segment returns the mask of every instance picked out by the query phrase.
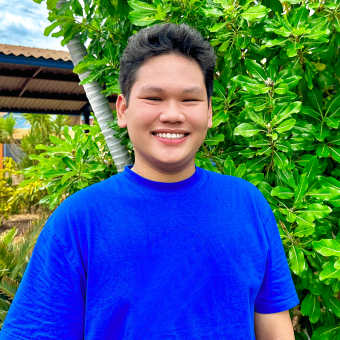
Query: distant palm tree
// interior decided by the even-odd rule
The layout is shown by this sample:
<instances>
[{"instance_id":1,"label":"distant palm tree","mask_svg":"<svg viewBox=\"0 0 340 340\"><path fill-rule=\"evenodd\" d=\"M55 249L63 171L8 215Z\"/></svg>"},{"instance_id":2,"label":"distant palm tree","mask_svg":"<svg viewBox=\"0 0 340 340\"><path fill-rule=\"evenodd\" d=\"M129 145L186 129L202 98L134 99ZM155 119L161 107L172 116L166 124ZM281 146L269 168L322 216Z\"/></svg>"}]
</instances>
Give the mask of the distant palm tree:
<instances>
[{"instance_id":1,"label":"distant palm tree","mask_svg":"<svg viewBox=\"0 0 340 340\"><path fill-rule=\"evenodd\" d=\"M8 144L12 142L13 138L14 131L14 127L16 123L16 121L14 118L12 112L9 116L5 117L0 117L0 143L4 144Z\"/></svg>"},{"instance_id":2,"label":"distant palm tree","mask_svg":"<svg viewBox=\"0 0 340 340\"><path fill-rule=\"evenodd\" d=\"M13 155L16 159L21 159L22 155L21 149L20 142L15 139L14 137L16 121L12 113L9 116L5 117L0 117L0 144L8 144L12 145L11 151Z\"/></svg>"},{"instance_id":3,"label":"distant palm tree","mask_svg":"<svg viewBox=\"0 0 340 340\"><path fill-rule=\"evenodd\" d=\"M101 86L97 81L93 81L92 83L84 85L84 89L94 114L100 127L117 169L121 173L124 169L125 165L133 164L132 163L130 156L126 147L122 145L120 139L113 137L113 133L112 129L108 127L107 123L113 120L112 112L106 97L101 91L103 90ZM75 67L87 55L87 51L84 45L80 41L76 35L67 45L72 61ZM87 71L78 75L81 81L82 80L89 76L90 72ZM56 6L59 10L66 1L67 0L59 0Z\"/></svg>"}]
</instances>

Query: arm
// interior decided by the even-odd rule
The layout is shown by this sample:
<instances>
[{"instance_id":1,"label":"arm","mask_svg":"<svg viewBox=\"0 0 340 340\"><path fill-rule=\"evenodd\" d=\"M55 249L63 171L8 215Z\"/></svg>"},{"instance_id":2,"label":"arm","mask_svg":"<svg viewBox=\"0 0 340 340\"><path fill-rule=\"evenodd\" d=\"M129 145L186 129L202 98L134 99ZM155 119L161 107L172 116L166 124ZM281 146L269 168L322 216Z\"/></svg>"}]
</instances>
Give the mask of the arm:
<instances>
[{"instance_id":1,"label":"arm","mask_svg":"<svg viewBox=\"0 0 340 340\"><path fill-rule=\"evenodd\" d=\"M254 313L254 320L255 332L256 340L295 340L293 328L289 312L288 310L281 312L277 313L267 314Z\"/></svg>"}]
</instances>

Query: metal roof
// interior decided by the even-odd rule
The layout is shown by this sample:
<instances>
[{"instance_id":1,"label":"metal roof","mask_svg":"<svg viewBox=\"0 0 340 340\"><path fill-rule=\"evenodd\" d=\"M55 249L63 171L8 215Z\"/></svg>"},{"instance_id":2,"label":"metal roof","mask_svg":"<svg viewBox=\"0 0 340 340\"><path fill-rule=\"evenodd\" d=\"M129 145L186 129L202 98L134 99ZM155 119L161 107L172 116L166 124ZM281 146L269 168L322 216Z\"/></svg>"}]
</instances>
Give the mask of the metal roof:
<instances>
[{"instance_id":1,"label":"metal roof","mask_svg":"<svg viewBox=\"0 0 340 340\"><path fill-rule=\"evenodd\" d=\"M0 44L0 112L46 113L53 114L79 115L85 112L91 112L83 87L79 85L79 76L73 73L73 66L68 52ZM116 98L114 95L108 98L112 110L114 110Z\"/></svg>"},{"instance_id":2,"label":"metal roof","mask_svg":"<svg viewBox=\"0 0 340 340\"><path fill-rule=\"evenodd\" d=\"M8 55L21 56L38 58L51 59L56 60L71 61L71 59L69 53L64 51L60 51L45 49L27 47L11 45L4 44L0 44L0 50L2 54Z\"/></svg>"}]
</instances>

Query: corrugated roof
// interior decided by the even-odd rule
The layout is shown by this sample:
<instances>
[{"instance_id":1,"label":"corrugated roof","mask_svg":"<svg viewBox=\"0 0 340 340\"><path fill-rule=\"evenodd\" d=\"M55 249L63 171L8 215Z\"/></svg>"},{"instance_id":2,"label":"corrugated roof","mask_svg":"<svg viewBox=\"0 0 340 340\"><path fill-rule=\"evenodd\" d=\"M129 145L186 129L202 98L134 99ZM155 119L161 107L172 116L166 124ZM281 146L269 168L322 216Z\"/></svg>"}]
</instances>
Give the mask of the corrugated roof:
<instances>
[{"instance_id":1,"label":"corrugated roof","mask_svg":"<svg viewBox=\"0 0 340 340\"><path fill-rule=\"evenodd\" d=\"M62 51L51 50L47 49L35 48L19 46L4 44L0 44L0 53L7 55L21 56L39 58L49 59L56 60L71 61L70 55L68 52Z\"/></svg>"},{"instance_id":2,"label":"corrugated roof","mask_svg":"<svg viewBox=\"0 0 340 340\"><path fill-rule=\"evenodd\" d=\"M76 115L82 114L90 109L88 102L83 86L79 86L79 77L71 71L73 69L50 66L47 63L69 64L70 58L69 53L65 52L34 48L0 44L0 57L4 59L0 63L0 111L8 112L45 113L49 113L53 114L58 113ZM32 57L37 58L48 65L31 65L26 62L26 58L32 60ZM116 97L112 96L108 98L112 110L114 110ZM6 62L6 59L14 59L14 62ZM40 58L49 58L54 60L43 60Z\"/></svg>"}]
</instances>

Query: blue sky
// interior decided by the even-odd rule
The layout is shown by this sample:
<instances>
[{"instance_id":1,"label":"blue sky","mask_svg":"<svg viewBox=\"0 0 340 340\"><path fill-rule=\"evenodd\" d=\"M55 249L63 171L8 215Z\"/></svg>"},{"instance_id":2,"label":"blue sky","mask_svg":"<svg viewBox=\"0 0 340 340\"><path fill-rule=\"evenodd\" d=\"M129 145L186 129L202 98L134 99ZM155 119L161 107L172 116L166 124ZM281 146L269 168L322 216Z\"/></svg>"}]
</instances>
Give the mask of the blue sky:
<instances>
[{"instance_id":1,"label":"blue sky","mask_svg":"<svg viewBox=\"0 0 340 340\"><path fill-rule=\"evenodd\" d=\"M46 6L46 1L39 4L36 3L32 0L0 0L0 43L7 44L41 48L67 51L67 47L62 47L60 43L61 38L45 37L43 33L45 28L51 23L47 20L48 14Z\"/></svg>"}]
</instances>

